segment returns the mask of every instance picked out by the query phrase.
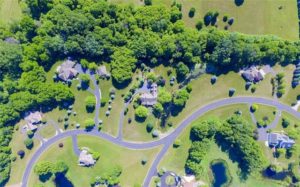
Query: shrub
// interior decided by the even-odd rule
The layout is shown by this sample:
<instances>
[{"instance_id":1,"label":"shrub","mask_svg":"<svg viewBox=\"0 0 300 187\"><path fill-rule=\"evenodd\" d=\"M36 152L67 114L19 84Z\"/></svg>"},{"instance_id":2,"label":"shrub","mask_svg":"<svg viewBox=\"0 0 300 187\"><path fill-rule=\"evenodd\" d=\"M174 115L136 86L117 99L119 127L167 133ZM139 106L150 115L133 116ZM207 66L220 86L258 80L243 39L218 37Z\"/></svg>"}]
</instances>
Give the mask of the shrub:
<instances>
[{"instance_id":1,"label":"shrub","mask_svg":"<svg viewBox=\"0 0 300 187\"><path fill-rule=\"evenodd\" d=\"M148 115L148 109L146 107L142 106L138 106L135 110L135 116L139 118L145 119Z\"/></svg>"},{"instance_id":2,"label":"shrub","mask_svg":"<svg viewBox=\"0 0 300 187\"><path fill-rule=\"evenodd\" d=\"M27 131L27 135L30 139L31 138L34 136L34 132L32 130L28 130L30 131Z\"/></svg>"},{"instance_id":3,"label":"shrub","mask_svg":"<svg viewBox=\"0 0 300 187\"><path fill-rule=\"evenodd\" d=\"M258 109L259 108L257 104L252 104L250 109L252 113L253 112L256 112Z\"/></svg>"},{"instance_id":4,"label":"shrub","mask_svg":"<svg viewBox=\"0 0 300 187\"><path fill-rule=\"evenodd\" d=\"M225 15L223 17L223 22L227 22L228 21L228 17L229 16Z\"/></svg>"},{"instance_id":5,"label":"shrub","mask_svg":"<svg viewBox=\"0 0 300 187\"><path fill-rule=\"evenodd\" d=\"M89 65L89 63L86 59L82 59L81 58L80 63L83 69L87 69Z\"/></svg>"},{"instance_id":6,"label":"shrub","mask_svg":"<svg viewBox=\"0 0 300 187\"><path fill-rule=\"evenodd\" d=\"M254 85L251 87L251 92L254 93L255 92L257 87Z\"/></svg>"},{"instance_id":7,"label":"shrub","mask_svg":"<svg viewBox=\"0 0 300 187\"><path fill-rule=\"evenodd\" d=\"M93 62L88 65L88 69L92 71L96 71L98 67L96 63L94 62Z\"/></svg>"},{"instance_id":8,"label":"shrub","mask_svg":"<svg viewBox=\"0 0 300 187\"><path fill-rule=\"evenodd\" d=\"M93 119L86 119L84 122L85 128L86 130L90 130L94 128L95 124L95 123Z\"/></svg>"},{"instance_id":9,"label":"shrub","mask_svg":"<svg viewBox=\"0 0 300 187\"><path fill-rule=\"evenodd\" d=\"M230 97L233 96L236 91L234 88L230 88L229 91L229 95Z\"/></svg>"},{"instance_id":10,"label":"shrub","mask_svg":"<svg viewBox=\"0 0 300 187\"><path fill-rule=\"evenodd\" d=\"M176 139L173 144L173 147L176 148L180 147L180 146L182 143L180 139Z\"/></svg>"},{"instance_id":11,"label":"shrub","mask_svg":"<svg viewBox=\"0 0 300 187\"><path fill-rule=\"evenodd\" d=\"M92 156L94 160L98 160L100 157L100 153L96 151L91 150L89 151Z\"/></svg>"},{"instance_id":12,"label":"shrub","mask_svg":"<svg viewBox=\"0 0 300 187\"><path fill-rule=\"evenodd\" d=\"M194 17L196 10L193 6L189 11L189 16L190 18Z\"/></svg>"},{"instance_id":13,"label":"shrub","mask_svg":"<svg viewBox=\"0 0 300 187\"><path fill-rule=\"evenodd\" d=\"M189 93L193 92L192 91L192 87L191 84L188 84L186 87L186 91Z\"/></svg>"},{"instance_id":14,"label":"shrub","mask_svg":"<svg viewBox=\"0 0 300 187\"><path fill-rule=\"evenodd\" d=\"M104 107L109 100L108 98L103 98L105 97L101 98L101 107Z\"/></svg>"},{"instance_id":15,"label":"shrub","mask_svg":"<svg viewBox=\"0 0 300 187\"><path fill-rule=\"evenodd\" d=\"M290 124L290 122L287 118L283 117L282 120L282 126L283 128L287 128Z\"/></svg>"},{"instance_id":16,"label":"shrub","mask_svg":"<svg viewBox=\"0 0 300 187\"><path fill-rule=\"evenodd\" d=\"M144 0L144 4L147 6L152 5L152 0Z\"/></svg>"},{"instance_id":17,"label":"shrub","mask_svg":"<svg viewBox=\"0 0 300 187\"><path fill-rule=\"evenodd\" d=\"M195 26L197 30L201 30L203 27L203 21L199 20L199 22L198 20Z\"/></svg>"},{"instance_id":18,"label":"shrub","mask_svg":"<svg viewBox=\"0 0 300 187\"><path fill-rule=\"evenodd\" d=\"M145 158L144 159L143 158L141 162L143 166L144 165L146 164L148 160Z\"/></svg>"},{"instance_id":19,"label":"shrub","mask_svg":"<svg viewBox=\"0 0 300 187\"><path fill-rule=\"evenodd\" d=\"M215 84L217 80L217 76L212 76L211 79L211 84Z\"/></svg>"},{"instance_id":20,"label":"shrub","mask_svg":"<svg viewBox=\"0 0 300 187\"><path fill-rule=\"evenodd\" d=\"M228 24L231 25L234 23L234 18L230 18L228 21Z\"/></svg>"},{"instance_id":21,"label":"shrub","mask_svg":"<svg viewBox=\"0 0 300 187\"><path fill-rule=\"evenodd\" d=\"M33 147L34 143L32 139L28 138L26 139L25 139L24 143L27 149L31 149Z\"/></svg>"},{"instance_id":22,"label":"shrub","mask_svg":"<svg viewBox=\"0 0 300 187\"><path fill-rule=\"evenodd\" d=\"M86 96L85 103L87 112L93 112L95 108L96 104L96 100L94 96L88 96L87 98Z\"/></svg>"},{"instance_id":23,"label":"shrub","mask_svg":"<svg viewBox=\"0 0 300 187\"><path fill-rule=\"evenodd\" d=\"M25 155L25 151L24 150L20 150L16 153L21 157L19 158L23 158Z\"/></svg>"},{"instance_id":24,"label":"shrub","mask_svg":"<svg viewBox=\"0 0 300 187\"><path fill-rule=\"evenodd\" d=\"M152 136L155 138L159 136L159 131L158 130L154 130L152 133Z\"/></svg>"},{"instance_id":25,"label":"shrub","mask_svg":"<svg viewBox=\"0 0 300 187\"><path fill-rule=\"evenodd\" d=\"M52 162L46 161L42 161L38 163L37 163L34 168L34 172L41 178L46 178L48 179L53 175L54 165Z\"/></svg>"},{"instance_id":26,"label":"shrub","mask_svg":"<svg viewBox=\"0 0 300 187\"><path fill-rule=\"evenodd\" d=\"M154 126L152 123L147 123L146 128L147 132L149 133L153 130Z\"/></svg>"},{"instance_id":27,"label":"shrub","mask_svg":"<svg viewBox=\"0 0 300 187\"><path fill-rule=\"evenodd\" d=\"M244 2L244 0L235 0L236 7L237 6L241 6Z\"/></svg>"}]
</instances>

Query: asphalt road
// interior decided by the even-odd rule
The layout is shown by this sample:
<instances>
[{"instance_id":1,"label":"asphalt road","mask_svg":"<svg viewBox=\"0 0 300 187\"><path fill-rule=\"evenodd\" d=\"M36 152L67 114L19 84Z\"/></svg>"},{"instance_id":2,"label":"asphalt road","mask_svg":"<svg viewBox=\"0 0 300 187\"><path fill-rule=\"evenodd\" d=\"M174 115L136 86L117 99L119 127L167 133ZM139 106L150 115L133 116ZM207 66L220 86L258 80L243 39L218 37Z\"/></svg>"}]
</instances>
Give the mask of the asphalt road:
<instances>
[{"instance_id":1,"label":"asphalt road","mask_svg":"<svg viewBox=\"0 0 300 187\"><path fill-rule=\"evenodd\" d=\"M63 132L55 136L44 143L41 146L34 154L31 159L28 163L25 170L22 181L22 187L25 187L28 182L30 174L35 163L39 158L44 151L45 151L52 145L67 137L84 134L94 136L103 139L120 146L130 149L147 149L162 145L164 145L162 149L158 154L151 166L145 179L143 186L148 187L150 183L151 179L157 172L157 167L159 163L167 151L169 147L173 144L174 140L179 136L183 129L184 129L193 121L207 112L224 106L235 104L245 103L247 104L258 103L275 107L280 111L284 111L291 114L300 119L300 113L294 110L289 106L281 103L277 101L271 99L255 97L233 97L216 101L198 109L189 116L179 124L177 128L166 136L160 139L149 142L131 142L123 140L101 132L94 130L89 132L80 129L76 130L71 130Z\"/></svg>"}]
</instances>

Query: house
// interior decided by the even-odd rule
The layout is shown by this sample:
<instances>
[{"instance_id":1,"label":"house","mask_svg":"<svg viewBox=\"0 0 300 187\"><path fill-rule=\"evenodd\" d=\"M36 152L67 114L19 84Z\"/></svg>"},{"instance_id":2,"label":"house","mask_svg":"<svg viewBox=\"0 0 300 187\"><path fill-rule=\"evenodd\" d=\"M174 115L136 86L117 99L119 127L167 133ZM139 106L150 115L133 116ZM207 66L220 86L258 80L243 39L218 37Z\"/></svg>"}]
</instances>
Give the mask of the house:
<instances>
[{"instance_id":1,"label":"house","mask_svg":"<svg viewBox=\"0 0 300 187\"><path fill-rule=\"evenodd\" d=\"M57 75L60 79L64 81L68 81L68 80L72 79L77 76L78 72L74 67L76 63L75 62L70 60L71 59L67 59L67 60L63 62L60 66L57 67L56 72L57 70Z\"/></svg>"},{"instance_id":2,"label":"house","mask_svg":"<svg viewBox=\"0 0 300 187\"><path fill-rule=\"evenodd\" d=\"M88 166L86 167L93 166L96 162L96 160L94 160L92 154L89 153L87 149L83 149L80 153L78 163L79 166Z\"/></svg>"},{"instance_id":3,"label":"house","mask_svg":"<svg viewBox=\"0 0 300 187\"><path fill-rule=\"evenodd\" d=\"M37 126L40 122L41 124L42 118L42 114L40 112L36 111L37 112L30 112L25 118L26 124L24 125L24 129L26 129L28 131L33 131L37 129Z\"/></svg>"},{"instance_id":4,"label":"house","mask_svg":"<svg viewBox=\"0 0 300 187\"><path fill-rule=\"evenodd\" d=\"M140 97L141 104L145 106L152 106L156 104L157 102L157 85L158 84L154 83L149 87L149 92L142 93Z\"/></svg>"},{"instance_id":5,"label":"house","mask_svg":"<svg viewBox=\"0 0 300 187\"><path fill-rule=\"evenodd\" d=\"M101 77L105 78L110 77L110 75L107 71L106 66L103 65L101 66L97 69L97 74Z\"/></svg>"},{"instance_id":6,"label":"house","mask_svg":"<svg viewBox=\"0 0 300 187\"><path fill-rule=\"evenodd\" d=\"M278 148L291 148L295 143L295 141L294 140L289 138L288 136L281 133L269 133L268 136L268 142L269 146L270 146Z\"/></svg>"},{"instance_id":7,"label":"house","mask_svg":"<svg viewBox=\"0 0 300 187\"><path fill-rule=\"evenodd\" d=\"M265 73L263 69L259 69L259 68L255 66L251 66L251 67L241 71L242 77L247 81L256 83L264 79L265 75Z\"/></svg>"}]
</instances>

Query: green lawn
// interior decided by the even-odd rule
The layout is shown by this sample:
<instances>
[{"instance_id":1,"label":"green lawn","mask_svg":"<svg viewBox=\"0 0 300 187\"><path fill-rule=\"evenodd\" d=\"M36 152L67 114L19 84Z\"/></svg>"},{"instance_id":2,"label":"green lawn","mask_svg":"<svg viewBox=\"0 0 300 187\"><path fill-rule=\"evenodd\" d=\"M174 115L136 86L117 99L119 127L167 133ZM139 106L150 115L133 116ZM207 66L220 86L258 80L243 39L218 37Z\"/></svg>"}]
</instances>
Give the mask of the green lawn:
<instances>
[{"instance_id":1,"label":"green lawn","mask_svg":"<svg viewBox=\"0 0 300 187\"><path fill-rule=\"evenodd\" d=\"M22 13L21 8L19 2L19 0L0 0L0 23L3 24L7 24L12 23L21 19Z\"/></svg>"},{"instance_id":2,"label":"green lawn","mask_svg":"<svg viewBox=\"0 0 300 187\"><path fill-rule=\"evenodd\" d=\"M47 124L47 125L42 127L40 131L39 129L39 133L43 138L48 139L52 137L56 134L56 130L54 126L51 124Z\"/></svg>"},{"instance_id":3,"label":"green lawn","mask_svg":"<svg viewBox=\"0 0 300 187\"><path fill-rule=\"evenodd\" d=\"M204 168L207 168L206 172L199 179L203 181L208 184L211 182L209 164L212 160L219 159L219 158L224 160L228 163L230 173L233 177L232 186L271 186L278 186L275 181L267 180L259 178L250 177L247 181L240 181L238 174L239 169L237 163L233 163L230 159L227 153L221 151L219 147L214 143L213 143L207 155L205 160L203 160ZM182 145L178 148L171 147L163 159L160 163L158 169L163 168L173 171L181 175L185 175L184 168L185 162L187 158L188 154L188 150L191 145L191 142L189 138L190 130L192 125L189 125L181 134L178 138L182 141ZM212 117L217 117L223 120L227 118L237 110L241 110L244 117L250 124L252 124L250 115L247 104L240 104L238 105L233 105L220 108L209 112L192 123L193 124Z\"/></svg>"},{"instance_id":4,"label":"green lawn","mask_svg":"<svg viewBox=\"0 0 300 187\"><path fill-rule=\"evenodd\" d=\"M257 121L264 120L268 118L269 123L272 123L275 117L276 112L276 108L275 107L259 104L258 103L258 107L257 111L254 112L255 117Z\"/></svg>"},{"instance_id":5,"label":"green lawn","mask_svg":"<svg viewBox=\"0 0 300 187\"><path fill-rule=\"evenodd\" d=\"M41 156L40 160L46 160L53 161L62 160L66 162L70 169L67 175L72 182L73 182L74 186L88 186L91 179L104 173L108 169L115 165L119 165L123 167L123 171L120 177L121 182L120 186L131 187L135 184L142 184L142 183L153 160L155 156L160 149L159 147L151 149L145 150L132 150L123 148L106 141L93 137L87 136L78 136L78 143L80 147L88 147L92 149L101 153L101 156L94 167L90 168L81 167L76 164L78 159L73 152L72 147L72 142L71 138L63 140L64 146L63 148L58 148L57 144L55 144L51 147ZM37 176L33 173L31 175L29 186L40 183ZM143 166L140 161L145 158L148 159L147 164ZM45 187L55 186L51 182L46 182Z\"/></svg>"},{"instance_id":6,"label":"green lawn","mask_svg":"<svg viewBox=\"0 0 300 187\"><path fill-rule=\"evenodd\" d=\"M23 142L24 142L25 138L27 138L27 135L21 134L20 130L25 122L22 120L15 126L20 128L19 129L18 131L17 128L13 134L12 142L11 140L10 145L10 146L12 150L12 155L16 156L17 157L16 161L12 163L11 172L10 178L7 184L7 185L11 185L16 184L21 182L23 173L26 167L26 164L30 159L35 151L40 147L40 143L38 140L34 139L34 147L30 150L28 150L25 146ZM24 150L25 154L24 158L21 159L16 153L20 150Z\"/></svg>"},{"instance_id":7,"label":"green lawn","mask_svg":"<svg viewBox=\"0 0 300 187\"><path fill-rule=\"evenodd\" d=\"M219 29L223 29L226 24L222 21L224 14L234 18L234 24L228 29L231 31L236 31L248 34L271 34L279 36L286 39L295 40L299 40L299 30L297 13L297 2L292 0L246 0L242 6L236 6L234 1L225 0L177 0L177 2L182 4L183 20L187 26L193 27L198 20L203 20L203 16L209 11L217 11L220 13L217 24ZM119 3L127 3L141 5L141 0L110 0L110 2ZM153 4L163 4L169 7L172 4L173 0L153 0ZM191 7L196 9L195 15L192 19L187 15Z\"/></svg>"}]
</instances>

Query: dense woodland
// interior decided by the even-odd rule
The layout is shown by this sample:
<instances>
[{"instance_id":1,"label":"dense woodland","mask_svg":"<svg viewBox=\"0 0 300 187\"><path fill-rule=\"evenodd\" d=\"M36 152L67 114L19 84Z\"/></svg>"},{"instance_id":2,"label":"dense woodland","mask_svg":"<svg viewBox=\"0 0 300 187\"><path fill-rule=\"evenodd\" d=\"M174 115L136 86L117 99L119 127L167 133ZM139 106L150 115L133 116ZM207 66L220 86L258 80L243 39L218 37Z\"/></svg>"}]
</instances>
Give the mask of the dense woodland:
<instances>
[{"instance_id":1,"label":"dense woodland","mask_svg":"<svg viewBox=\"0 0 300 187\"><path fill-rule=\"evenodd\" d=\"M24 9L24 15L21 21L12 25L8 28L0 28L0 38L4 40L0 42L0 159L0 181L1 187L10 177L11 152L9 145L12 136L13 126L23 116L24 112L34 109L49 110L57 106L63 106L74 101L74 96L67 86L60 83L46 83L45 71L49 70L56 61L68 57L72 57L79 60L84 59L99 63L105 62L110 64L112 69L112 76L115 86L126 86L131 80L134 71L143 64L152 67L162 63L176 68L179 73L183 75L190 70L198 63L209 64L224 69L234 69L252 64L277 63L293 63L299 56L300 43L283 40L274 36L252 36L224 31L209 27L193 29L185 27L182 18L181 6L174 2L171 8L156 6L147 6L135 7L124 5L113 5L101 0L24 0L27 5ZM249 162L249 170L252 170L252 160L245 160L242 162ZM241 155L248 153L238 149ZM221 138L227 136L220 134Z\"/></svg>"}]
</instances>

